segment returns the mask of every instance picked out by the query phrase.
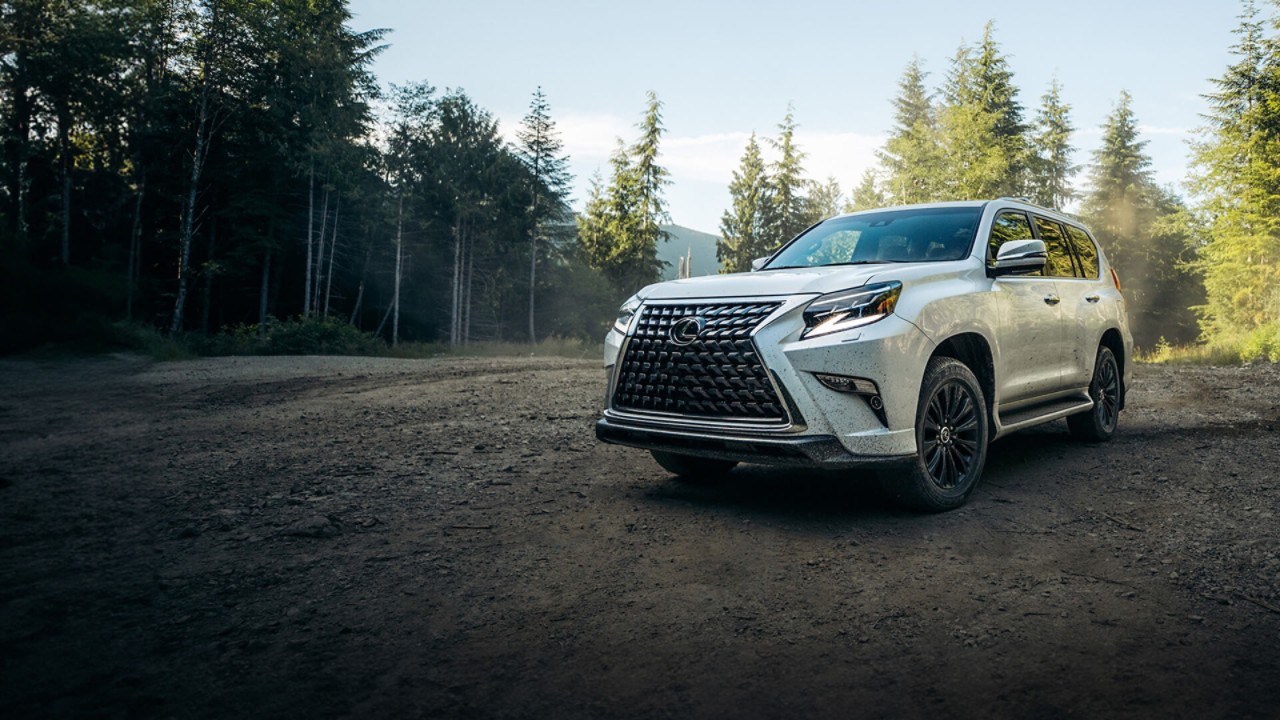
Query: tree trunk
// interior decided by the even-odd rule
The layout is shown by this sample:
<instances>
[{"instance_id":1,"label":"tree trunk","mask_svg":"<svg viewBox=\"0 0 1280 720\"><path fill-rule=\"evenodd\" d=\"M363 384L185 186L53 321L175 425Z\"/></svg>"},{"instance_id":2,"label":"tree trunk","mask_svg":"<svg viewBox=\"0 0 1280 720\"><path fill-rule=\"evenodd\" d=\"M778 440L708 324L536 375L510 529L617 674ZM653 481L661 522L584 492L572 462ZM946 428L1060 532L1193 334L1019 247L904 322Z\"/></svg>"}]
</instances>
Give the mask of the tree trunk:
<instances>
[{"instance_id":1,"label":"tree trunk","mask_svg":"<svg viewBox=\"0 0 1280 720\"><path fill-rule=\"evenodd\" d=\"M195 149L192 159L191 171L182 216L180 238L180 255L178 273L178 290L170 330L171 335L179 333L183 327L183 317L188 287L188 280L195 209L199 181L208 141L208 99L210 82L211 60L206 56L203 66L201 95L198 110L198 119Z\"/></svg>"},{"instance_id":2,"label":"tree trunk","mask_svg":"<svg viewBox=\"0 0 1280 720\"><path fill-rule=\"evenodd\" d=\"M317 255L315 261L315 266L312 272L314 279L312 290L312 295L309 301L311 315L319 315L319 299L322 285L324 261L324 252L326 240L327 224L327 209L329 198L329 190L326 186L324 193L321 210L321 222L318 236L317 249Z\"/></svg>"},{"instance_id":3,"label":"tree trunk","mask_svg":"<svg viewBox=\"0 0 1280 720\"><path fill-rule=\"evenodd\" d=\"M458 322L458 310L460 306L461 295L459 291L462 286L462 219L458 218L458 223L453 225L453 283L449 291L449 346L457 345L460 334L458 330L462 326Z\"/></svg>"},{"instance_id":4,"label":"tree trunk","mask_svg":"<svg viewBox=\"0 0 1280 720\"><path fill-rule=\"evenodd\" d=\"M530 265L528 327L529 342L536 345L535 324L535 298L537 255L537 226L536 222L530 234L530 244L531 260Z\"/></svg>"},{"instance_id":5,"label":"tree trunk","mask_svg":"<svg viewBox=\"0 0 1280 720\"><path fill-rule=\"evenodd\" d=\"M209 330L209 323L211 314L212 290L215 272L213 262L216 239L216 215L211 216L206 259L204 269L203 302L201 322L201 332L207 334Z\"/></svg>"},{"instance_id":6,"label":"tree trunk","mask_svg":"<svg viewBox=\"0 0 1280 720\"><path fill-rule=\"evenodd\" d=\"M261 277L258 320L259 328L259 332L261 333L266 324L270 283L270 278L272 254L271 248L265 252Z\"/></svg>"},{"instance_id":7,"label":"tree trunk","mask_svg":"<svg viewBox=\"0 0 1280 720\"><path fill-rule=\"evenodd\" d=\"M304 300L302 313L304 317L309 315L311 292L311 275L313 259L313 247L314 199L314 157L311 162L309 174L307 227L306 242L306 271L304 279Z\"/></svg>"},{"instance_id":8,"label":"tree trunk","mask_svg":"<svg viewBox=\"0 0 1280 720\"><path fill-rule=\"evenodd\" d=\"M61 185L60 210L61 221L60 236L60 261L64 266L69 265L70 249L71 193L72 188L71 175L71 144L69 138L71 120L65 97L59 104L57 121L58 127L57 131L59 144Z\"/></svg>"},{"instance_id":9,"label":"tree trunk","mask_svg":"<svg viewBox=\"0 0 1280 720\"><path fill-rule=\"evenodd\" d=\"M335 203L335 212L334 225L330 243L328 259L328 266L326 276L323 310L322 318L327 319L329 313L333 272L334 266L334 255L337 239L340 208L340 195Z\"/></svg>"},{"instance_id":10,"label":"tree trunk","mask_svg":"<svg viewBox=\"0 0 1280 720\"><path fill-rule=\"evenodd\" d=\"M374 335L380 337L386 324L391 316L395 306L393 302L387 306L387 308L375 331Z\"/></svg>"},{"instance_id":11,"label":"tree trunk","mask_svg":"<svg viewBox=\"0 0 1280 720\"><path fill-rule=\"evenodd\" d=\"M365 288L365 280L371 254L371 248L366 245L366 251L362 265L361 270L356 300L354 304L349 323L359 329L358 319L363 299Z\"/></svg>"},{"instance_id":12,"label":"tree trunk","mask_svg":"<svg viewBox=\"0 0 1280 720\"><path fill-rule=\"evenodd\" d=\"M400 311L400 301L403 252L402 237L403 203L403 196L399 198L398 208L396 242L396 262L393 301L394 313L392 332L392 347L398 345L398 335Z\"/></svg>"},{"instance_id":13,"label":"tree trunk","mask_svg":"<svg viewBox=\"0 0 1280 720\"><path fill-rule=\"evenodd\" d=\"M142 209L146 188L146 176L144 170L140 170L138 190L135 202L135 212L131 230L127 274L126 319L132 320L135 294L140 267L140 244L142 217Z\"/></svg>"},{"instance_id":14,"label":"tree trunk","mask_svg":"<svg viewBox=\"0 0 1280 720\"><path fill-rule=\"evenodd\" d=\"M471 313L472 299L472 286L474 263L474 241L468 243L468 248L466 249L467 265L465 277L466 278L465 289L465 298L463 308L464 317L463 334L462 341L464 345L468 345L470 341Z\"/></svg>"}]
</instances>

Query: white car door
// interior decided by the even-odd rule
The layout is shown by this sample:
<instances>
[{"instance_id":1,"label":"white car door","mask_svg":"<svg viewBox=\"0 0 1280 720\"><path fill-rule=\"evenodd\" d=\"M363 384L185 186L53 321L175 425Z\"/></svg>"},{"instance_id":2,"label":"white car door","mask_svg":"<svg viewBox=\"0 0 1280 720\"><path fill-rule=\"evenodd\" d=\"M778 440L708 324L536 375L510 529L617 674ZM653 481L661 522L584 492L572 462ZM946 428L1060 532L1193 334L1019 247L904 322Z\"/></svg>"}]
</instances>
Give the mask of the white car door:
<instances>
[{"instance_id":1,"label":"white car door","mask_svg":"<svg viewBox=\"0 0 1280 720\"><path fill-rule=\"evenodd\" d=\"M1064 228L1076 259L1078 278L1069 282L1076 288L1068 296L1064 293L1063 307L1068 346L1067 368L1063 384L1075 388L1087 387L1091 381L1101 330L1107 326L1107 318L1123 311L1123 299L1110 279L1101 277L1098 251L1093 241L1083 229L1069 225Z\"/></svg>"},{"instance_id":2,"label":"white car door","mask_svg":"<svg viewBox=\"0 0 1280 720\"><path fill-rule=\"evenodd\" d=\"M999 346L996 371L997 393L996 402L1002 404L1051 393L1061 386L1065 340L1061 299L1056 279L1042 274L1029 275L1008 275L994 278L992 286L999 312L997 342ZM1000 245L1011 240L1029 239L1033 237L1030 221L1023 211L1007 210L999 213L993 221L988 244L988 262L994 257Z\"/></svg>"}]
</instances>

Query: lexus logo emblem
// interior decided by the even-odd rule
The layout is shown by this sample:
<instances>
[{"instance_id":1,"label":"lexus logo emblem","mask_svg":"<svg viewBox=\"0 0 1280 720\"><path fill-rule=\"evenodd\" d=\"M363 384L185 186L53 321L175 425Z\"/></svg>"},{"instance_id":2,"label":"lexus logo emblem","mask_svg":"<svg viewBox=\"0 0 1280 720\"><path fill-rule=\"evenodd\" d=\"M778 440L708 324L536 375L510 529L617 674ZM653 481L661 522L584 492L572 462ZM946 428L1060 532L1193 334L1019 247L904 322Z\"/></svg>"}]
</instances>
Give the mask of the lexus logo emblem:
<instances>
[{"instance_id":1,"label":"lexus logo emblem","mask_svg":"<svg viewBox=\"0 0 1280 720\"><path fill-rule=\"evenodd\" d=\"M672 343L679 346L687 346L694 342L705 325L705 319L695 316L690 316L682 318L672 325L670 332L670 338Z\"/></svg>"}]
</instances>

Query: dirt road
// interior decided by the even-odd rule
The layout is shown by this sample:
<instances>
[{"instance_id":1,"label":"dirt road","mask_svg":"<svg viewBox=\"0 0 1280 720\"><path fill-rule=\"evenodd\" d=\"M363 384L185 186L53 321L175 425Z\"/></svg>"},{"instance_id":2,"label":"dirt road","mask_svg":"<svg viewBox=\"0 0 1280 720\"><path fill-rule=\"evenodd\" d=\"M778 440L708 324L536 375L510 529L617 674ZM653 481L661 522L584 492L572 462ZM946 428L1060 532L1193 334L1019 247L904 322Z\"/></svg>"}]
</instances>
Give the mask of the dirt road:
<instances>
[{"instance_id":1,"label":"dirt road","mask_svg":"<svg viewBox=\"0 0 1280 720\"><path fill-rule=\"evenodd\" d=\"M714 487L681 486L638 451L598 445L591 431L603 384L596 363L530 359L409 361L344 358L243 358L160 364L117 358L48 363L0 362L0 703L7 717L483 717L580 718L1005 716L1010 717L1280 717L1280 367L1178 370L1142 366L1116 441L1099 447L1074 443L1061 423L1015 435L994 445L984 483L966 509L940 516L917 516L894 509L867 478L744 467Z\"/></svg>"}]
</instances>

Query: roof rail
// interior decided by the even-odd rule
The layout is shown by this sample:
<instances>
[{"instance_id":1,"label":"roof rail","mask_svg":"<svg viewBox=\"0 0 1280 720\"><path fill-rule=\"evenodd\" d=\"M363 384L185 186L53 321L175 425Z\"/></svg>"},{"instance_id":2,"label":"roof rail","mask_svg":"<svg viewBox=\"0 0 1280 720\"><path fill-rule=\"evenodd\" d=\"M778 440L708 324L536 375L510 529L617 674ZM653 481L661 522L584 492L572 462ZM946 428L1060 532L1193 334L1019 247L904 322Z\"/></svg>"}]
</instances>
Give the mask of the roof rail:
<instances>
[{"instance_id":1,"label":"roof rail","mask_svg":"<svg viewBox=\"0 0 1280 720\"><path fill-rule=\"evenodd\" d=\"M1061 213L1059 209L1039 204L1029 198L1024 197L1004 196L997 198L997 200L1014 201L1056 212Z\"/></svg>"}]
</instances>

